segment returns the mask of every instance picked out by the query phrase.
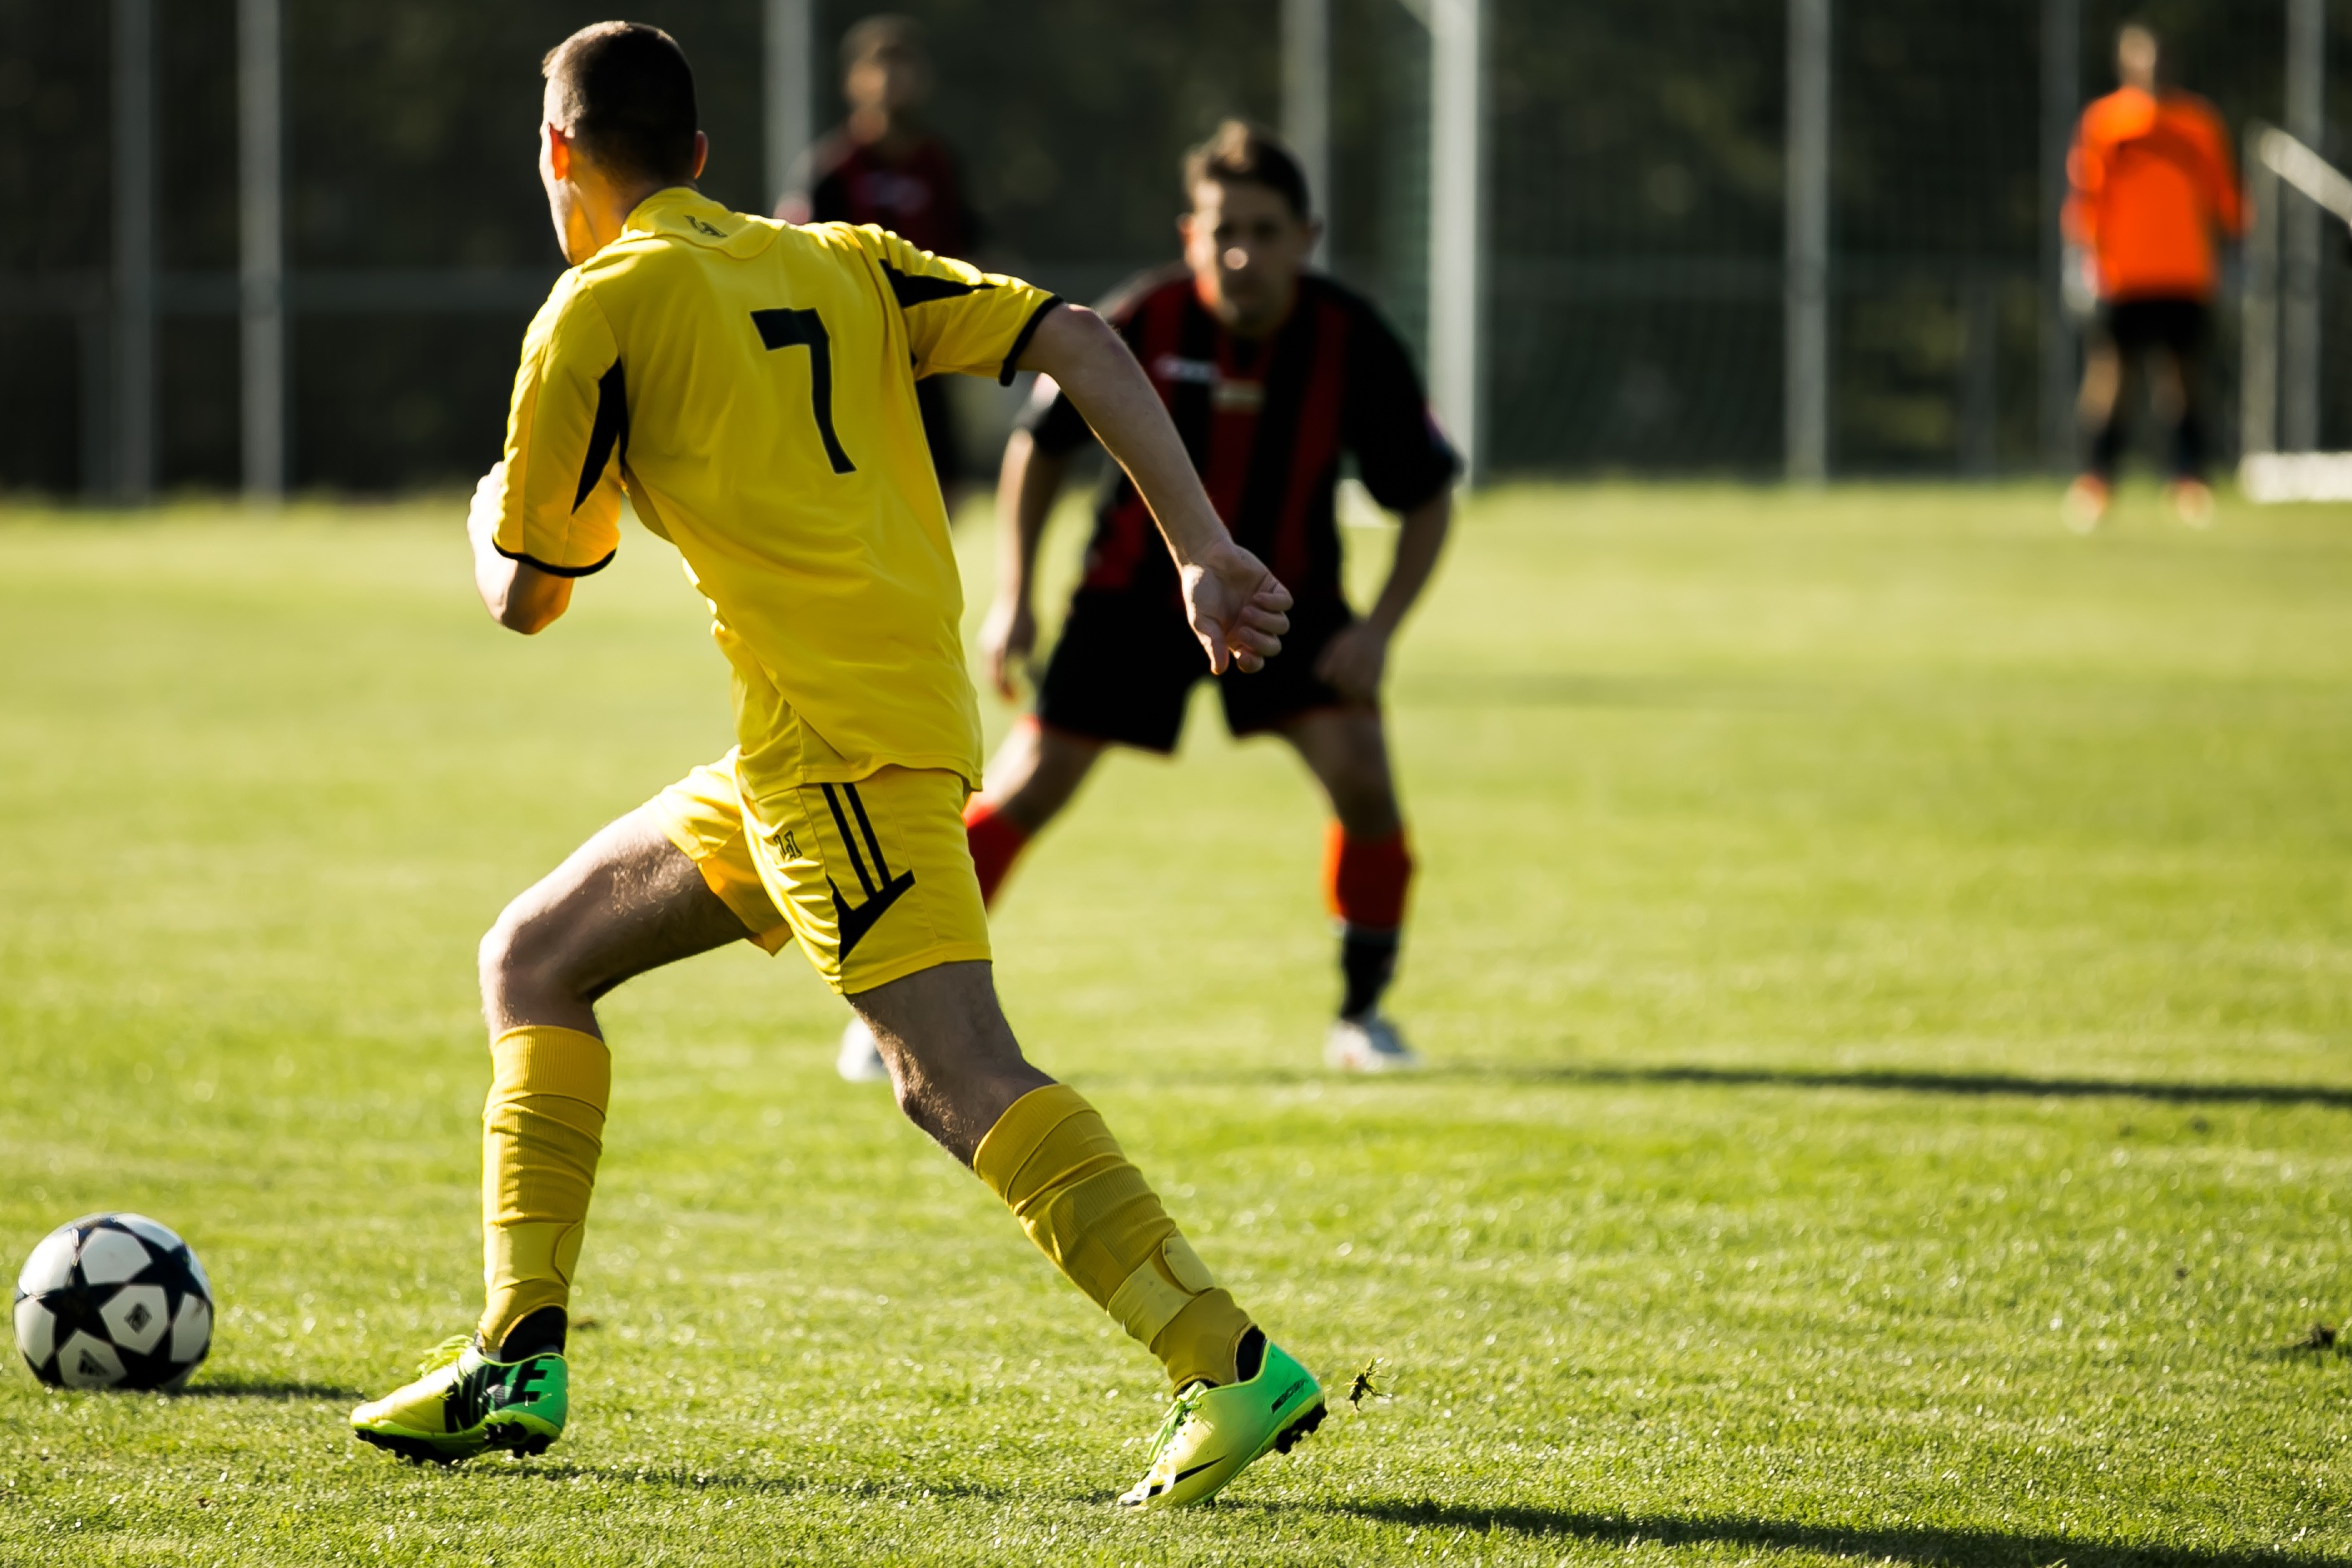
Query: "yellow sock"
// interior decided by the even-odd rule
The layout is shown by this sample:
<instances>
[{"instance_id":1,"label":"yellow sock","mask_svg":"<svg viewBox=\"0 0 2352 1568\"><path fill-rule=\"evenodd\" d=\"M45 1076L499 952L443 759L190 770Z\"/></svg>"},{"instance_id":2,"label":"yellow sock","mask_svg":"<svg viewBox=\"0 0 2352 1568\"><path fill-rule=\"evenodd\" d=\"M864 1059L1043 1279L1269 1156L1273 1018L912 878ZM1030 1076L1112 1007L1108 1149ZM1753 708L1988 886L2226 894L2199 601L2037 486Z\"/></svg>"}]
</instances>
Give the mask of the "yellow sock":
<instances>
[{"instance_id":1,"label":"yellow sock","mask_svg":"<svg viewBox=\"0 0 2352 1568\"><path fill-rule=\"evenodd\" d=\"M511 1328L533 1310L565 1307L583 1239L610 1092L610 1052L604 1042L592 1035L555 1026L528 1026L506 1031L491 1042L495 1077L484 1111L483 1186L486 1309L479 1325L482 1341L493 1353Z\"/></svg>"},{"instance_id":2,"label":"yellow sock","mask_svg":"<svg viewBox=\"0 0 2352 1568\"><path fill-rule=\"evenodd\" d=\"M1177 1388L1198 1379L1221 1384L1236 1381L1235 1348L1252 1321L1214 1281L1136 1166L1128 1161L1098 1114L1076 1090L1055 1083L1032 1092L1009 1107L974 1152L974 1172L1010 1207L1032 1239L1077 1287L1160 1359Z\"/></svg>"}]
</instances>

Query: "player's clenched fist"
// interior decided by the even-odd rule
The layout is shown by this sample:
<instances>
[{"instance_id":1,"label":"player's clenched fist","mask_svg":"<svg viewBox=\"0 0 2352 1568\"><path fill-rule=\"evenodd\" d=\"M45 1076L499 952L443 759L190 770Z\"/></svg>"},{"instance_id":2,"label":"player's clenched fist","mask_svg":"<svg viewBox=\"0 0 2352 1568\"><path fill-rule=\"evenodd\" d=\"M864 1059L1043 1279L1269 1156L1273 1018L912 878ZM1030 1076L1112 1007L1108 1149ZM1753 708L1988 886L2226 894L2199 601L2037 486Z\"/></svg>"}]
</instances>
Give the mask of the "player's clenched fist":
<instances>
[{"instance_id":1,"label":"player's clenched fist","mask_svg":"<svg viewBox=\"0 0 2352 1568\"><path fill-rule=\"evenodd\" d=\"M1281 649L1281 635L1288 631L1292 594L1253 553L1229 541L1215 543L1180 572L1188 621L1207 654L1213 674L1223 674L1229 662L1243 673L1255 672Z\"/></svg>"}]
</instances>

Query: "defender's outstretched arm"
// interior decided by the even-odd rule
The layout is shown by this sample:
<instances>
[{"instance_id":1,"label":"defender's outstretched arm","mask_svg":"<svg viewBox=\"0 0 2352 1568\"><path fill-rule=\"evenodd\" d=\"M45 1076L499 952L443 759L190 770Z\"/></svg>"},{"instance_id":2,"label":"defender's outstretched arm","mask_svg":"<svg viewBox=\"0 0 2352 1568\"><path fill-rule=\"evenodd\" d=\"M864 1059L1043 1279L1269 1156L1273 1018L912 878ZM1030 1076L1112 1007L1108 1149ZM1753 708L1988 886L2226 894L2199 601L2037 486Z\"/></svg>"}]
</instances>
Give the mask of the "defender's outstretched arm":
<instances>
[{"instance_id":1,"label":"defender's outstretched arm","mask_svg":"<svg viewBox=\"0 0 2352 1568\"><path fill-rule=\"evenodd\" d=\"M995 599L981 633L981 646L994 686L1008 702L1015 698L1013 670L1025 666L1034 651L1036 632L1033 596L1034 559L1070 463L1066 455L1040 452L1029 432L1016 430L1008 441L1000 475L997 499L999 524L998 575Z\"/></svg>"},{"instance_id":2,"label":"defender's outstretched arm","mask_svg":"<svg viewBox=\"0 0 2352 1568\"><path fill-rule=\"evenodd\" d=\"M1317 675L1353 701L1377 703L1384 675L1388 650L1395 632L1432 578L1451 527L1452 492L1450 485L1430 499L1402 514L1391 570L1382 591L1367 616L1333 636L1317 663Z\"/></svg>"},{"instance_id":3,"label":"defender's outstretched arm","mask_svg":"<svg viewBox=\"0 0 2352 1568\"><path fill-rule=\"evenodd\" d=\"M1039 325L1019 366L1054 378L1134 483L1154 517L1179 570L1189 619L1214 673L1222 674L1229 662L1244 672L1256 670L1279 649L1293 596L1254 555L1235 545L1213 509L1164 405L1123 340L1096 314L1077 306L1053 309Z\"/></svg>"},{"instance_id":4,"label":"defender's outstretched arm","mask_svg":"<svg viewBox=\"0 0 2352 1568\"><path fill-rule=\"evenodd\" d=\"M567 610L572 581L500 554L494 542L504 464L500 462L478 483L467 524L475 559L475 577L478 593L490 614L500 625L527 635L538 633Z\"/></svg>"}]
</instances>

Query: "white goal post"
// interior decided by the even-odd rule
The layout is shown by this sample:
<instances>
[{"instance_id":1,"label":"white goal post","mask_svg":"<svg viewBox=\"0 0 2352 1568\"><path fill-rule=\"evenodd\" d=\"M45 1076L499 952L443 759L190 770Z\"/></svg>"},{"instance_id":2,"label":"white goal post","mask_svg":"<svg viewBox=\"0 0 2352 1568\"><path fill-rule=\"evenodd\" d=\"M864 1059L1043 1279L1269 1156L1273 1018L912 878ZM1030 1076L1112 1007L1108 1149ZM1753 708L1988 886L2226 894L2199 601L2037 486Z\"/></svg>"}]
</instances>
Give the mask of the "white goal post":
<instances>
[{"instance_id":1,"label":"white goal post","mask_svg":"<svg viewBox=\"0 0 2352 1568\"><path fill-rule=\"evenodd\" d=\"M2242 310L2243 354L2242 369L2240 486L2248 498L2258 503L2352 500L2352 453L2280 449L2281 396L2310 400L2317 387L2281 383L2287 314L2281 309L2283 267L2283 206L2289 192L2352 225L2352 180L2304 142L2283 130L2259 123L2250 126L2246 145L2247 189L2254 217L2247 243ZM2315 409L2304 409L2293 423L2305 430L2316 427ZM2315 255L2298 272L2315 273ZM2305 289L2315 285L2315 276L2297 279Z\"/></svg>"}]
</instances>

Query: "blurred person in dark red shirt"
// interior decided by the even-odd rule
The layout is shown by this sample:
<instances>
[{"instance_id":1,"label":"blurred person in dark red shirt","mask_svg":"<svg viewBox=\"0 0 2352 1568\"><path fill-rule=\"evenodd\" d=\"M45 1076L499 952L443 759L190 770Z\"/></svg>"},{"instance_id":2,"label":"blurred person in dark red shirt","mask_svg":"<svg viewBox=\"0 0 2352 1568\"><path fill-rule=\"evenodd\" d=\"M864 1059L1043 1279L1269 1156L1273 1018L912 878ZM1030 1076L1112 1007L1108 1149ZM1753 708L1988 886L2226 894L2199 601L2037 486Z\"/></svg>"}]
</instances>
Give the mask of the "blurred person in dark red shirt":
<instances>
[{"instance_id":1,"label":"blurred person in dark red shirt","mask_svg":"<svg viewBox=\"0 0 2352 1568\"><path fill-rule=\"evenodd\" d=\"M2159 43L2152 30L2136 22L2120 28L2117 39L2118 89L2093 102L2083 114L2070 155L2065 228L2098 303L2077 409L2089 443L2087 465L2067 492L2065 516L2078 532L2095 528L2106 509L2124 439L2126 377L2136 368L2147 378L2154 411L2171 430L2168 492L2181 519L2199 528L2210 518L2212 500L2203 477L2204 446L2198 383L2219 277L2218 243L2241 235L2245 219L2227 131L2212 105L2198 96L2158 83Z\"/></svg>"},{"instance_id":2,"label":"blurred person in dark red shirt","mask_svg":"<svg viewBox=\"0 0 2352 1568\"><path fill-rule=\"evenodd\" d=\"M776 215L797 224L836 222L879 225L929 252L969 260L979 226L964 198L960 171L946 143L921 124L918 113L932 89L932 71L921 25L904 16L878 15L865 17L845 33L840 52L848 118L812 149L795 189L780 201ZM917 382L918 397L937 476L951 504L966 476L945 386L938 378Z\"/></svg>"}]
</instances>

